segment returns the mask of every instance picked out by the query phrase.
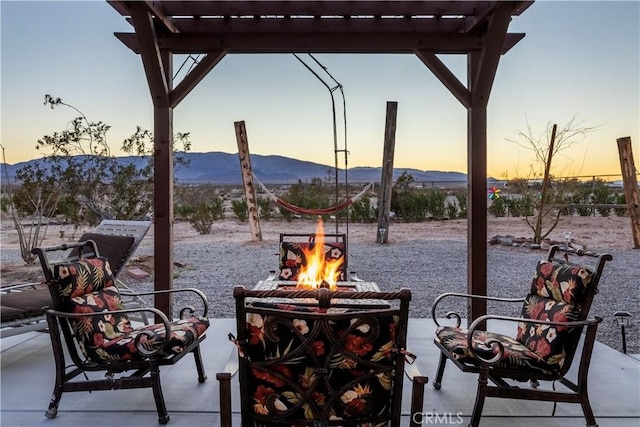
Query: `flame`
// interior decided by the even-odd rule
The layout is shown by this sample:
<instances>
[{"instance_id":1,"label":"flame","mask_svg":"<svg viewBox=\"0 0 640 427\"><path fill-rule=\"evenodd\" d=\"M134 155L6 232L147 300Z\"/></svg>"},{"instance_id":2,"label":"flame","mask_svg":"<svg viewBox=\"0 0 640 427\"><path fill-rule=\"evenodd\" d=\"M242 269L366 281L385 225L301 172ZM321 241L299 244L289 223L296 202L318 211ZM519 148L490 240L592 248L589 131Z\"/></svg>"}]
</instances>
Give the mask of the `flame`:
<instances>
[{"instance_id":1,"label":"flame","mask_svg":"<svg viewBox=\"0 0 640 427\"><path fill-rule=\"evenodd\" d=\"M301 248L307 261L306 265L301 266L298 276L297 288L316 289L322 286L328 286L332 290L336 289L341 273L340 269L343 263L343 258L337 259L325 257L325 235L322 220L319 218L316 230L315 243Z\"/></svg>"}]
</instances>

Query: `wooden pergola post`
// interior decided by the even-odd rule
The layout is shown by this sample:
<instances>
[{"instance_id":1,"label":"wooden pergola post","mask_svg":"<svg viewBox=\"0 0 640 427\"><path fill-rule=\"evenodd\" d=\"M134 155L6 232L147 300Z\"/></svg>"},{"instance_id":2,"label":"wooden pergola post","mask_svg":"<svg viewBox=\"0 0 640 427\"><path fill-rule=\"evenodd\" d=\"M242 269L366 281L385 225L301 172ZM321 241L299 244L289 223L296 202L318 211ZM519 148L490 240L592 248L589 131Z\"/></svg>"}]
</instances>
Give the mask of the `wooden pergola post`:
<instances>
[{"instance_id":1,"label":"wooden pergola post","mask_svg":"<svg viewBox=\"0 0 640 427\"><path fill-rule=\"evenodd\" d=\"M384 139L383 159L381 177L381 183L380 192L378 200L378 224L376 242L380 244L384 244L388 242L389 230L390 208L392 196L394 155L397 114L397 102L388 101L386 105L386 115Z\"/></svg>"},{"instance_id":2,"label":"wooden pergola post","mask_svg":"<svg viewBox=\"0 0 640 427\"><path fill-rule=\"evenodd\" d=\"M640 190L638 187L637 174L632 151L631 137L624 137L617 139L622 175L626 201L631 222L631 226L634 244L634 249L640 249Z\"/></svg>"}]
</instances>

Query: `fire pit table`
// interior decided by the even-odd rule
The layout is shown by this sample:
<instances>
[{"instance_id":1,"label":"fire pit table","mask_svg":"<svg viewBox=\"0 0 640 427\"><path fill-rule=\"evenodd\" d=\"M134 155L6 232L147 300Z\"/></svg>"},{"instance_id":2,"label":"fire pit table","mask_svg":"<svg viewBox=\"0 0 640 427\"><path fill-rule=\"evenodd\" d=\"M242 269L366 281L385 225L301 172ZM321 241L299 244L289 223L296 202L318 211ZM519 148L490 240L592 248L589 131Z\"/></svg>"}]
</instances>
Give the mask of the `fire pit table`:
<instances>
[{"instance_id":1,"label":"fire pit table","mask_svg":"<svg viewBox=\"0 0 640 427\"><path fill-rule=\"evenodd\" d=\"M301 292L310 289L304 289L298 288L296 282L290 281L277 280L275 275L271 274L267 279L259 281L253 290L272 291L291 291L300 290ZM359 281L353 281L337 282L337 286L331 291L366 293L368 292L373 293L381 292L376 283L372 282ZM378 299L359 298L357 299L344 299L338 304L331 303L331 307L366 308L387 308L389 304ZM314 300L302 298L293 300L289 298L281 298L277 297L277 292L272 292L269 301L275 303L282 303L298 305L310 305L317 302Z\"/></svg>"}]
</instances>

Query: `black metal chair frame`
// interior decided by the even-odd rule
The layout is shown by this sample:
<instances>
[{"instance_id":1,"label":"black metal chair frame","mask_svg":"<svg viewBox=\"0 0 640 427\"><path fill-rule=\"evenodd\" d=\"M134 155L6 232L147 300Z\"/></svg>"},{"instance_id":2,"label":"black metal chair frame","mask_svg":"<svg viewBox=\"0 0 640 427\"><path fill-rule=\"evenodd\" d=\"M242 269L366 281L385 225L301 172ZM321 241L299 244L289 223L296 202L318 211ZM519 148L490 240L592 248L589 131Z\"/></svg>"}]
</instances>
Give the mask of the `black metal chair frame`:
<instances>
[{"instance_id":1,"label":"black metal chair frame","mask_svg":"<svg viewBox=\"0 0 640 427\"><path fill-rule=\"evenodd\" d=\"M200 351L200 344L207 334L203 334L182 352L177 354L166 351L165 347L170 342L166 340L165 345L150 353L136 341L136 349L145 357L140 360L121 362L98 362L88 359L82 354L70 323L71 319L91 317L90 313L72 313L61 311L59 298L50 286L53 302L53 308L48 307L44 308L55 361L55 383L51 401L45 414L47 418L56 418L62 393L67 392L145 388L152 388L160 425L165 424L170 420L165 404L160 381L160 366L173 365L190 353L194 354L199 384L207 380ZM51 283L55 280L52 268L55 262L50 263L47 252L77 250L79 257L84 257L85 253L92 257L100 257L97 245L91 240L45 248L35 248L32 252L38 256L42 266L46 282ZM161 320L167 337L170 330L170 321L164 313L155 308L132 308L120 310L98 312L92 315L116 314L121 313L134 314L142 311ZM190 292L196 294L202 301L203 316L207 316L208 304L206 297L201 291L191 288L163 291L156 291L133 294L121 294L130 296L155 295L166 293ZM104 372L104 379L89 379L88 372ZM194 307L185 307L180 312L180 317L196 312ZM68 366L65 352L71 360L72 364ZM85 380L72 381L79 376ZM63 258L60 262L69 261Z\"/></svg>"},{"instance_id":2,"label":"black metal chair frame","mask_svg":"<svg viewBox=\"0 0 640 427\"><path fill-rule=\"evenodd\" d=\"M477 394L469 426L477 427L480 422L485 398L490 397L546 401L554 402L554 415L557 402L580 403L588 426L597 426L589 400L587 386L587 377L596 335L597 326L603 320L599 317L587 318L594 295L598 292L598 285L605 263L613 258L610 254L598 254L570 249L566 250L557 244L549 249L547 260L574 266L583 266L585 263L569 261L569 255L588 256L595 258L590 289L582 306L579 320L568 322L558 322L497 315L484 315L474 320L467 329L468 347L479 364L469 364L459 360L435 338L434 342L441 352L438 368L433 385L436 390L440 389L447 359L451 361L462 371L479 374ZM567 339L565 361L561 369L546 373L535 370L500 368L497 364L502 358L504 349L500 343L489 339L486 343L487 347L496 349L495 355L490 361L473 351L472 338L475 331L485 330L486 324L488 320L535 323L546 325L564 326L575 329ZM504 298L457 293L446 293L437 297L432 307L432 318L438 326L437 307L442 300L449 297L470 299L479 299L509 303L523 303L526 298ZM583 329L586 328L582 351L580 355L577 377L575 382L566 377L575 355L578 351L578 346ZM537 390L540 381L558 381L569 390L567 391L545 390ZM455 328L461 325L461 316L456 312L447 312L446 317L456 319ZM523 388L506 380L513 380L517 382L530 382L531 388Z\"/></svg>"},{"instance_id":3,"label":"black metal chair frame","mask_svg":"<svg viewBox=\"0 0 640 427\"><path fill-rule=\"evenodd\" d=\"M120 274L151 226L151 221L130 221L104 220L92 231L84 234L79 241L93 239L98 247L103 249L102 253L109 261L119 288L133 295L133 291L125 283L120 280ZM0 288L0 293L5 302L3 306L14 309L24 310L24 300L28 300L28 305L32 306L37 303L37 311L2 322L0 333L0 337L6 337L33 331L42 331L48 328L44 312L40 310L42 306L50 304L49 293L42 288L40 283L29 283ZM135 296L123 298L123 303L126 308L143 308L145 304L142 298ZM140 311L130 318L149 324L149 320L144 311ZM68 259L77 259L77 250L69 253Z\"/></svg>"},{"instance_id":4,"label":"black metal chair frame","mask_svg":"<svg viewBox=\"0 0 640 427\"><path fill-rule=\"evenodd\" d=\"M289 300L288 304L299 304L305 307L333 308L344 307L358 308L357 299L378 300L383 304L363 311L359 309L355 314L346 314L360 319L396 315L400 318L397 334L397 344L403 351L406 347L406 340L408 321L408 307L411 296L410 289L402 289L397 292L357 292L331 291L325 288L305 291L301 290L286 291L282 290L248 290L238 285L234 290L234 296L236 303L236 318L239 343L246 338L247 333L246 316L248 312L272 315L279 319L276 323L291 321L295 319L312 319L324 323L345 318L345 313L324 313L279 309L275 307L269 307L271 301ZM407 376L413 383L412 388L411 414L422 414L424 391L428 378L422 375L414 364L405 364L407 353L397 352L394 364L393 398L390 425L396 427L400 425L403 375ZM254 421L251 416L251 398L247 389L247 375L255 364L238 354L242 420L242 426L252 426ZM231 427L231 379L236 373L227 371L216 374L220 384L220 401L221 427ZM337 424L322 420L308 420L308 426L320 427ZM329 377L331 369L324 365L317 367L317 372L324 372ZM340 344L336 343L337 353L352 354ZM420 418L411 417L411 426L419 426L416 422ZM322 413L322 408L314 407L315 413ZM359 424L357 420L349 420L349 425ZM261 302L268 306L255 307ZM258 361L255 366L259 367L263 362ZM276 363L276 360L269 359L269 363Z\"/></svg>"}]
</instances>

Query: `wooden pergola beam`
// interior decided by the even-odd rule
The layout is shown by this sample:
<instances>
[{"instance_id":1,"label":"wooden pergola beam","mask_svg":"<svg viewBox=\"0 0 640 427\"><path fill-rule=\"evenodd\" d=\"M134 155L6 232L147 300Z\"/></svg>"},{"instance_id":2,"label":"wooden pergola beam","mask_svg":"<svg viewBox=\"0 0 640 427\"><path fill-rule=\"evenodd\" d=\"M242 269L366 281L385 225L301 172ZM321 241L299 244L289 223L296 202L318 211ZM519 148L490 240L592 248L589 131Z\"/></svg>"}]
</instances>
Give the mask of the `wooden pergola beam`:
<instances>
[{"instance_id":1,"label":"wooden pergola beam","mask_svg":"<svg viewBox=\"0 0 640 427\"><path fill-rule=\"evenodd\" d=\"M475 15L477 11L488 3L500 3L500 1L491 2L481 1L333 1L228 1L176 1L162 2L166 14L172 16L281 16L427 16L450 16ZM118 1L108 1L121 15L126 16L126 8L116 8ZM531 1L518 2L523 6L515 11L518 15L526 9L525 5Z\"/></svg>"},{"instance_id":2,"label":"wooden pergola beam","mask_svg":"<svg viewBox=\"0 0 640 427\"><path fill-rule=\"evenodd\" d=\"M437 56L434 52L426 50L417 50L416 55L444 85L462 104L465 108L469 108L471 105L471 93Z\"/></svg>"},{"instance_id":3,"label":"wooden pergola beam","mask_svg":"<svg viewBox=\"0 0 640 427\"><path fill-rule=\"evenodd\" d=\"M434 34L390 33L354 34L344 33L286 33L253 35L244 33L236 34L186 34L164 35L158 39L158 46L163 49L168 49L177 54L196 54L217 49L224 49L228 54L245 53L367 53L412 54L419 50L430 50L439 54L465 54L471 50L481 49L483 42L482 35L474 34L458 34L454 35ZM139 41L136 34L119 32L114 35L136 54L140 53ZM513 33L507 36L501 50L505 52L523 38L524 34Z\"/></svg>"}]
</instances>

